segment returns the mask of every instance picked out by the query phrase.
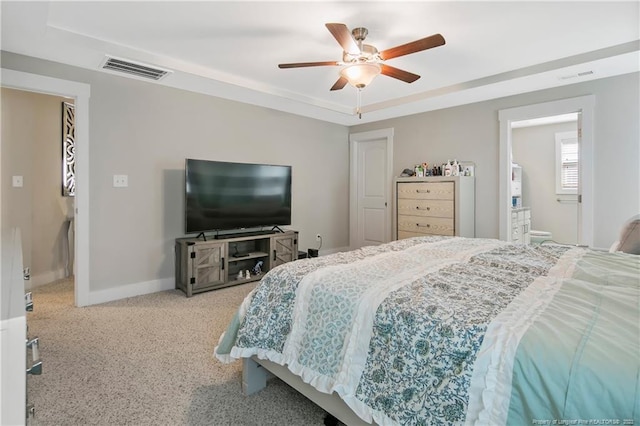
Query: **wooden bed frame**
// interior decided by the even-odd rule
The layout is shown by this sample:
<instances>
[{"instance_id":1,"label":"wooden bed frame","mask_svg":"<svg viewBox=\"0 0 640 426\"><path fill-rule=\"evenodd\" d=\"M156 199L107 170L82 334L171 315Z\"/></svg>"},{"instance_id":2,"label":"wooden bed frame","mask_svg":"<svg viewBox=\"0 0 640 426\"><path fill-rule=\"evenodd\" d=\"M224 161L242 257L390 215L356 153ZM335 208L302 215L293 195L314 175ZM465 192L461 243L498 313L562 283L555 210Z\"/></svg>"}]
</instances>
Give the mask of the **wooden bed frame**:
<instances>
[{"instance_id":1,"label":"wooden bed frame","mask_svg":"<svg viewBox=\"0 0 640 426\"><path fill-rule=\"evenodd\" d=\"M261 390L266 386L267 380L273 377L277 377L295 389L328 413L343 423L349 426L370 426L376 423L367 423L355 414L336 393L330 394L322 393L303 381L300 377L293 374L286 366L282 366L267 360L261 360L254 356L252 358L243 358L242 382L242 390L245 395L250 395Z\"/></svg>"}]
</instances>

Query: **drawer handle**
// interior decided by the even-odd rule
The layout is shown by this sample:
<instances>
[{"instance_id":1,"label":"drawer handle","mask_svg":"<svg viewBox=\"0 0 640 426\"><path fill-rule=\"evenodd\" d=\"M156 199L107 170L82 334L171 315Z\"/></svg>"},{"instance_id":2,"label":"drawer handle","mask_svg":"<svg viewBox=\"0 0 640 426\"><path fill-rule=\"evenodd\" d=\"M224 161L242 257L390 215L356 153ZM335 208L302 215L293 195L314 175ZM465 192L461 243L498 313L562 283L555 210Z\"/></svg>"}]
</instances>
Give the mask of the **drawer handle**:
<instances>
[{"instance_id":1,"label":"drawer handle","mask_svg":"<svg viewBox=\"0 0 640 426\"><path fill-rule=\"evenodd\" d=\"M416 209L419 210L423 210L430 211L430 207L422 208L420 206L416 206Z\"/></svg>"},{"instance_id":2,"label":"drawer handle","mask_svg":"<svg viewBox=\"0 0 640 426\"><path fill-rule=\"evenodd\" d=\"M430 193L430 190L428 189L426 190L416 190L417 193Z\"/></svg>"},{"instance_id":3,"label":"drawer handle","mask_svg":"<svg viewBox=\"0 0 640 426\"><path fill-rule=\"evenodd\" d=\"M31 292L27 292L26 294L25 292L25 308L27 312L32 312L33 310L33 301L32 294Z\"/></svg>"},{"instance_id":4,"label":"drawer handle","mask_svg":"<svg viewBox=\"0 0 640 426\"><path fill-rule=\"evenodd\" d=\"M423 227L430 228L430 224L423 225L419 223L417 223L416 226L419 227Z\"/></svg>"},{"instance_id":5,"label":"drawer handle","mask_svg":"<svg viewBox=\"0 0 640 426\"><path fill-rule=\"evenodd\" d=\"M38 375L42 374L42 362L39 355L39 341L37 337L25 343L28 349L31 349L32 353L32 358L33 362L30 368L29 367L26 371L27 374Z\"/></svg>"}]
</instances>

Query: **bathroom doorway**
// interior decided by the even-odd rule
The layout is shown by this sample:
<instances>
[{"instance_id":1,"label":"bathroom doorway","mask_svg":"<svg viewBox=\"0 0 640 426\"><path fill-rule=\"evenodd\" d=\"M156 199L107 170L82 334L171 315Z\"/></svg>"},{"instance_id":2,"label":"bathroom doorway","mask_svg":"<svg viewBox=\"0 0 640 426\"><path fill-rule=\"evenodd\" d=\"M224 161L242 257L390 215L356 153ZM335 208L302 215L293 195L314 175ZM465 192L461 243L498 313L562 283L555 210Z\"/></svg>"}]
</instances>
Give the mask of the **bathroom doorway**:
<instances>
[{"instance_id":1,"label":"bathroom doorway","mask_svg":"<svg viewBox=\"0 0 640 426\"><path fill-rule=\"evenodd\" d=\"M580 113L571 113L511 122L513 166L518 178L519 187L517 193L512 193L513 203L528 211L528 240L532 243L540 243L548 241L572 245L578 244L578 213L579 163L578 125Z\"/></svg>"},{"instance_id":2,"label":"bathroom doorway","mask_svg":"<svg viewBox=\"0 0 640 426\"><path fill-rule=\"evenodd\" d=\"M511 181L512 177L513 150L512 146L513 140L512 123L524 120L530 120L553 116L578 113L578 123L577 127L579 150L578 185L576 196L577 204L576 210L577 234L577 245L593 246L593 153L594 135L593 131L595 95L583 96L507 109L499 111L500 146L499 156L500 171L499 190L499 229L500 239L507 241L512 241L512 220L513 202Z\"/></svg>"}]
</instances>

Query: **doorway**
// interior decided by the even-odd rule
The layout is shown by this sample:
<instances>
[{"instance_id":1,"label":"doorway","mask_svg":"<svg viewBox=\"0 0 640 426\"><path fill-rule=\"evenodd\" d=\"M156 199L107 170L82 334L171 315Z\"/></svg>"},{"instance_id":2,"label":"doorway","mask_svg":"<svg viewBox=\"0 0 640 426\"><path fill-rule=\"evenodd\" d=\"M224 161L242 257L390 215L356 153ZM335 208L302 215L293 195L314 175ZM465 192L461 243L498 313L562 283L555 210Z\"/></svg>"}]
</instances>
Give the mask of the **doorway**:
<instances>
[{"instance_id":1,"label":"doorway","mask_svg":"<svg viewBox=\"0 0 640 426\"><path fill-rule=\"evenodd\" d=\"M76 194L74 201L74 222L75 228L73 245L75 249L74 274L75 279L74 296L76 306L85 306L91 304L89 288L89 165L89 106L90 86L86 84L7 69L1 69L1 86L3 87L65 97L74 99L75 109L76 165ZM0 223L2 223L2 217L0 212ZM0 254L2 249L0 242Z\"/></svg>"},{"instance_id":2,"label":"doorway","mask_svg":"<svg viewBox=\"0 0 640 426\"><path fill-rule=\"evenodd\" d=\"M512 123L517 121L537 119L543 117L554 116L574 113L578 113L578 131L579 159L577 199L577 244L591 246L593 245L593 119L595 98L593 95L579 97L508 109L499 111L500 141L500 166L499 221L500 239L510 241L512 226L511 222L513 201L511 183L513 151L513 140Z\"/></svg>"},{"instance_id":3,"label":"doorway","mask_svg":"<svg viewBox=\"0 0 640 426\"><path fill-rule=\"evenodd\" d=\"M522 210L528 212L528 238L533 244L548 241L571 245L578 245L579 220L578 204L579 170L578 132L579 112L557 116L543 117L532 120L516 121L511 123L513 162L512 180L517 175L516 185L512 184L512 199L517 206L522 206Z\"/></svg>"},{"instance_id":4,"label":"doorway","mask_svg":"<svg viewBox=\"0 0 640 426\"><path fill-rule=\"evenodd\" d=\"M391 241L391 201L393 153L393 128L374 131L350 134L350 246L351 250L365 246L380 244Z\"/></svg>"},{"instance_id":5,"label":"doorway","mask_svg":"<svg viewBox=\"0 0 640 426\"><path fill-rule=\"evenodd\" d=\"M12 187L3 196L3 229L16 227L20 229L23 249L23 264L26 290L33 290L37 287L71 277L73 260L72 241L69 237L73 232L73 210L72 183L75 178L73 166L63 167L61 152L67 153L64 163L74 165L73 148L73 121L71 113L73 107L70 99L58 96L2 87L2 140L2 152L7 168L3 176L12 181L4 185ZM63 177L60 169L66 169L69 183L67 192L63 191ZM69 142L69 149L65 149L62 139ZM69 117L63 119L65 111Z\"/></svg>"}]
</instances>

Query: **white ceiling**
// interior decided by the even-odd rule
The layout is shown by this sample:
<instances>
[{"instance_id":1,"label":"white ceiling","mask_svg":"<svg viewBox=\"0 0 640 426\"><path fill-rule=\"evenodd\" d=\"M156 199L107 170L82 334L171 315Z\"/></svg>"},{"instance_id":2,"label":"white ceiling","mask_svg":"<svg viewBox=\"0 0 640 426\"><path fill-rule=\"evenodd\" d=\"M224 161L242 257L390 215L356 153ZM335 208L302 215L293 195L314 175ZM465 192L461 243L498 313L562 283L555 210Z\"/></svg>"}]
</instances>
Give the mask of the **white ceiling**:
<instances>
[{"instance_id":1,"label":"white ceiling","mask_svg":"<svg viewBox=\"0 0 640 426\"><path fill-rule=\"evenodd\" d=\"M640 70L640 1L613 2L535 2L519 1L503 2L415 1L411 2L237 1L176 1L107 2L87 1L15 2L1 1L2 50L32 56L98 71L107 54L172 70L159 84L205 93L346 125L363 123L632 72ZM349 28L366 27L370 31L366 41L382 50L438 33L447 40L444 46L389 60L388 64L422 76L411 84L380 75L362 92L363 114L361 120L355 115L356 89L349 86L340 91L328 90L338 78L339 67L278 69L279 63L341 60L342 49L325 27L328 22L345 23Z\"/></svg>"}]
</instances>

